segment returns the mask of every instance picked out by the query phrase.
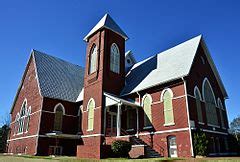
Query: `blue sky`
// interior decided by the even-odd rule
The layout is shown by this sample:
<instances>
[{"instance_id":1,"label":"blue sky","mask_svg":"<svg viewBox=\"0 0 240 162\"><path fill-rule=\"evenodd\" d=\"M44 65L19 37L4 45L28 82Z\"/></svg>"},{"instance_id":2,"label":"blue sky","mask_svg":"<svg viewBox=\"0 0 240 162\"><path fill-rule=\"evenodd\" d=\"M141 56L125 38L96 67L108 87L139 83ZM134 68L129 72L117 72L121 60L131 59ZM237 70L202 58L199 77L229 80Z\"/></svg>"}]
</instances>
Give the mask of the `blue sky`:
<instances>
[{"instance_id":1,"label":"blue sky","mask_svg":"<svg viewBox=\"0 0 240 162\"><path fill-rule=\"evenodd\" d=\"M240 113L239 109L240 89L239 85L240 81L239 65L240 55L239 41L240 35L240 23L239 19L240 15L240 1L234 1L204 0L198 1L186 0L180 1L176 0L160 1L156 0L140 1L121 0L117 1L101 0L50 0L26 0L22 1L16 0L1 1L0 6L0 92L0 121L9 111L11 106L24 70L30 54L31 49L36 49L61 58L76 64L84 66L85 62L86 43L83 42L83 38L105 13L109 13L130 38L126 43L126 50L132 50L137 60L139 61L147 57L158 53L197 35L203 34L205 40L222 79L230 98L226 102L230 121Z\"/></svg>"}]
</instances>

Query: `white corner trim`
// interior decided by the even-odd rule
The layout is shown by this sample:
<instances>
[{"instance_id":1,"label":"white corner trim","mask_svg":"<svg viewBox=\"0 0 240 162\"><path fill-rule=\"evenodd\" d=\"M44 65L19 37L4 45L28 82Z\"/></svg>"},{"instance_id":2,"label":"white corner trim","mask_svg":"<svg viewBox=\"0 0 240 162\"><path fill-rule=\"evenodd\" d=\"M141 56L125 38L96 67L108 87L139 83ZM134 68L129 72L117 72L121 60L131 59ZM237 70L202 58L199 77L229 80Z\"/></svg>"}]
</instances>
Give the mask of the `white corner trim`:
<instances>
[{"instance_id":1,"label":"white corner trim","mask_svg":"<svg viewBox=\"0 0 240 162\"><path fill-rule=\"evenodd\" d=\"M43 98L41 91L39 79L37 69L35 58L34 51L32 57L33 55L33 61L35 72L36 77L35 75L35 77L37 81L38 90L41 98L42 96Z\"/></svg>"},{"instance_id":2,"label":"white corner trim","mask_svg":"<svg viewBox=\"0 0 240 162\"><path fill-rule=\"evenodd\" d=\"M191 128L190 119L189 108L187 94L185 100L187 112L188 123L189 133L190 138L189 136L190 140L191 150L191 154L194 158L193 144L192 137ZM182 79L184 83L184 89L186 95L187 93L186 80L185 81L183 77Z\"/></svg>"}]
</instances>

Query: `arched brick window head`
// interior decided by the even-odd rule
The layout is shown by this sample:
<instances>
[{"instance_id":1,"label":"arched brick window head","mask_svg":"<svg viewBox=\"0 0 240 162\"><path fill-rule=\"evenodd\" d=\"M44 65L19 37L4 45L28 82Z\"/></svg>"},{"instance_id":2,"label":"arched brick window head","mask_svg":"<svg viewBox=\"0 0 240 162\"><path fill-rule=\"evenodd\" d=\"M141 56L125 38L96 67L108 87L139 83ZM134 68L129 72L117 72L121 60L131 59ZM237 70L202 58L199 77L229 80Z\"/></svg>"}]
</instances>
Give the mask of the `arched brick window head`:
<instances>
[{"instance_id":1,"label":"arched brick window head","mask_svg":"<svg viewBox=\"0 0 240 162\"><path fill-rule=\"evenodd\" d=\"M55 112L54 127L54 131L62 131L62 124L64 112L64 107L60 104L58 104L55 108Z\"/></svg>"}]
</instances>

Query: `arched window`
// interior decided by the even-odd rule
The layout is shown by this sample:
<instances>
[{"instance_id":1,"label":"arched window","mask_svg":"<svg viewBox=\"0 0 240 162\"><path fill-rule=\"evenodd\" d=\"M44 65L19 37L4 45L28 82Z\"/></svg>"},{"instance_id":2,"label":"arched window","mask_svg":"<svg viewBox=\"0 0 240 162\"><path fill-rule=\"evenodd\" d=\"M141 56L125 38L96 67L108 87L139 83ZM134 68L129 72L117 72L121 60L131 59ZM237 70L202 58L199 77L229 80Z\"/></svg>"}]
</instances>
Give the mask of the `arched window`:
<instances>
[{"instance_id":1,"label":"arched window","mask_svg":"<svg viewBox=\"0 0 240 162\"><path fill-rule=\"evenodd\" d=\"M197 112L198 120L199 122L203 122L202 112L201 103L201 99L202 101L201 96L201 95L199 90L197 86L195 86L194 91L194 95L196 100L196 104Z\"/></svg>"},{"instance_id":2,"label":"arched window","mask_svg":"<svg viewBox=\"0 0 240 162\"><path fill-rule=\"evenodd\" d=\"M221 121L221 125L224 129L225 127L225 114L224 116L225 113L223 105L219 97L218 99L218 107L221 109L219 109Z\"/></svg>"},{"instance_id":3,"label":"arched window","mask_svg":"<svg viewBox=\"0 0 240 162\"><path fill-rule=\"evenodd\" d=\"M18 123L18 133L22 133L24 128L24 123L26 114L27 104L27 100L25 99L23 103L20 111L20 115Z\"/></svg>"},{"instance_id":4,"label":"arched window","mask_svg":"<svg viewBox=\"0 0 240 162\"><path fill-rule=\"evenodd\" d=\"M120 71L120 53L118 48L116 44L114 42L111 47L110 62L110 70L116 73L119 73Z\"/></svg>"},{"instance_id":5,"label":"arched window","mask_svg":"<svg viewBox=\"0 0 240 162\"><path fill-rule=\"evenodd\" d=\"M169 89L165 89L163 92L162 98L164 105L164 114L165 124L163 125L173 125L174 123L173 105L172 102L173 93L172 93L171 89L167 88Z\"/></svg>"},{"instance_id":6,"label":"arched window","mask_svg":"<svg viewBox=\"0 0 240 162\"><path fill-rule=\"evenodd\" d=\"M148 94L147 94L143 97L143 101L144 117L144 126L147 127L152 125L152 114L151 109L152 99L150 95Z\"/></svg>"},{"instance_id":7,"label":"arched window","mask_svg":"<svg viewBox=\"0 0 240 162\"><path fill-rule=\"evenodd\" d=\"M203 91L202 89L203 94L203 98L205 102L206 112L207 120L208 124L217 125L218 125L218 122L216 110L216 103L215 96L210 83L206 77L203 82L203 87L202 85Z\"/></svg>"},{"instance_id":8,"label":"arched window","mask_svg":"<svg viewBox=\"0 0 240 162\"><path fill-rule=\"evenodd\" d=\"M62 126L63 116L65 112L64 108L62 104L57 104L54 109L55 114L54 125L54 131L62 131Z\"/></svg>"},{"instance_id":9,"label":"arched window","mask_svg":"<svg viewBox=\"0 0 240 162\"><path fill-rule=\"evenodd\" d=\"M89 74L91 74L97 70L97 45L96 47L95 43L91 49L89 59Z\"/></svg>"},{"instance_id":10,"label":"arched window","mask_svg":"<svg viewBox=\"0 0 240 162\"><path fill-rule=\"evenodd\" d=\"M93 130L94 124L94 113L95 103L94 99L91 98L88 103L87 107L88 113L88 131L89 131Z\"/></svg>"}]
</instances>

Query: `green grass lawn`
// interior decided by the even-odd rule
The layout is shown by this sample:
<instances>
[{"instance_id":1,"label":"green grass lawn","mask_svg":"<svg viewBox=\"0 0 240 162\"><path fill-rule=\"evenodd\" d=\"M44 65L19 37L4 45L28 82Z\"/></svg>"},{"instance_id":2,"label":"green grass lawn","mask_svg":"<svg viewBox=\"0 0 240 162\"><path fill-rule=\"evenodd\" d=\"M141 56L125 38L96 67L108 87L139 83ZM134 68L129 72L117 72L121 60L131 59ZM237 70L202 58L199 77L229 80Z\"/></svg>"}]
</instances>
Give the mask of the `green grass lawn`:
<instances>
[{"instance_id":1,"label":"green grass lawn","mask_svg":"<svg viewBox=\"0 0 240 162\"><path fill-rule=\"evenodd\" d=\"M187 161L198 162L198 161L205 162L219 162L217 161L223 162L228 161L235 162L240 162L240 157L238 158L234 157L214 158L205 158L201 159L187 158L161 158L141 159L132 159L116 158L112 158L99 160L83 159L78 159L75 157L70 157L64 156L60 157L40 156L29 156L25 155L17 156L4 155L0 155L0 162L52 162L87 162L91 161L96 162L98 161L111 162L117 161L122 162L132 162L139 161L137 162L144 161L148 161L159 162L163 161L164 162L183 161Z\"/></svg>"}]
</instances>

